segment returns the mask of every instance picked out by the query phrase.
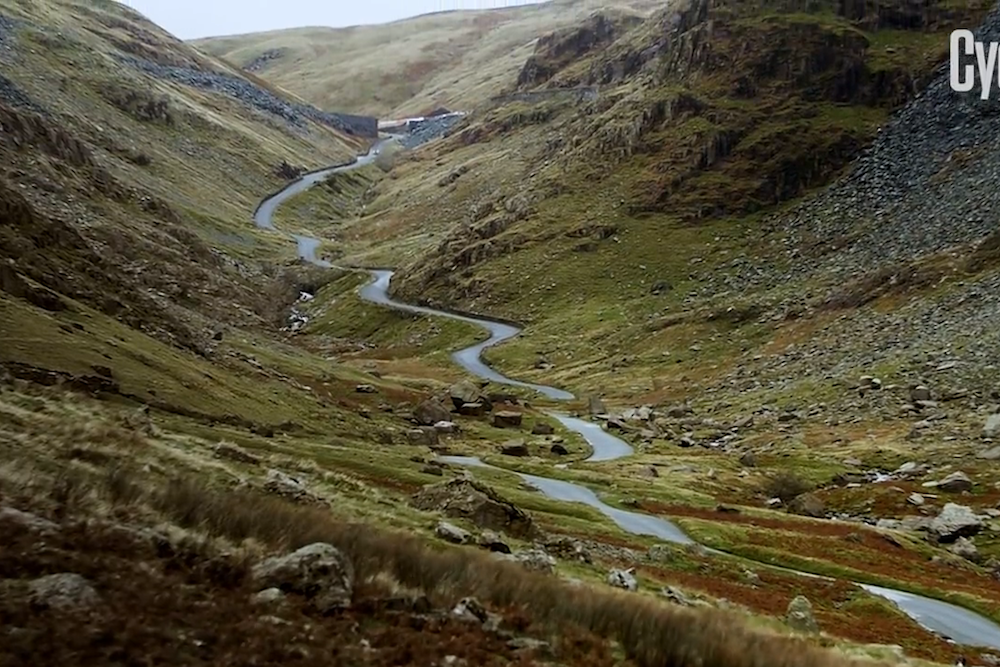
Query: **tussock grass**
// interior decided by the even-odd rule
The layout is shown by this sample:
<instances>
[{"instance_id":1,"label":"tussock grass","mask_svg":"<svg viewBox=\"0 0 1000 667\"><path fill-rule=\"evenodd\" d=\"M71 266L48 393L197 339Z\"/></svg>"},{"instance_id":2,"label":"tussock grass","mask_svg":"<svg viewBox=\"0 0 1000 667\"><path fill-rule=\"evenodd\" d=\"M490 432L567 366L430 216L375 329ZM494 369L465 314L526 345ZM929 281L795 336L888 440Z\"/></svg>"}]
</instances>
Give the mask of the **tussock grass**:
<instances>
[{"instance_id":1,"label":"tussock grass","mask_svg":"<svg viewBox=\"0 0 1000 667\"><path fill-rule=\"evenodd\" d=\"M410 535L373 529L367 525L339 523L324 511L295 507L274 499L246 493L221 493L192 482L176 481L150 498L155 507L181 525L232 540L255 539L279 548L291 549L315 542L328 542L343 550L353 562L359 579L372 579L387 575L406 587L439 599L472 595L499 607L522 607L534 618L553 627L575 626L619 641L630 658L642 666L665 665L771 666L778 667L807 664L817 666L853 664L834 653L816 649L803 640L768 634L749 629L735 616L721 611L695 611L670 607L661 602L629 594L574 587L557 579L533 573L470 550L453 548L437 549Z\"/></svg>"}]
</instances>

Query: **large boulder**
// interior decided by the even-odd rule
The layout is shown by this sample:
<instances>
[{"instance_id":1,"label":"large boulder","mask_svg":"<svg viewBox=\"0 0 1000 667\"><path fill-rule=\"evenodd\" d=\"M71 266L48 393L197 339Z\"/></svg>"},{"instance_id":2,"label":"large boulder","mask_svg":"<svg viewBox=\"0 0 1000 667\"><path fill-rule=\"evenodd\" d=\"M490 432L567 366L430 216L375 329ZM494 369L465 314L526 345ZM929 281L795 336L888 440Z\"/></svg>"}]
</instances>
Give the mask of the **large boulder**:
<instances>
[{"instance_id":1,"label":"large boulder","mask_svg":"<svg viewBox=\"0 0 1000 667\"><path fill-rule=\"evenodd\" d=\"M450 517L467 519L480 528L503 532L517 538L531 538L536 532L536 528L530 516L526 512L500 496L495 490L470 478L455 478L448 481L426 486L411 498L411 504L418 509L426 511L439 511Z\"/></svg>"},{"instance_id":2,"label":"large boulder","mask_svg":"<svg viewBox=\"0 0 1000 667\"><path fill-rule=\"evenodd\" d=\"M414 415L418 423L425 426L432 426L440 422L446 422L451 420L451 412L437 400L429 399L420 403L414 411Z\"/></svg>"},{"instance_id":3,"label":"large boulder","mask_svg":"<svg viewBox=\"0 0 1000 667\"><path fill-rule=\"evenodd\" d=\"M525 457L529 455L529 450L524 440L522 438L505 442L500 447L501 454L506 456L521 457Z\"/></svg>"},{"instance_id":4,"label":"large boulder","mask_svg":"<svg viewBox=\"0 0 1000 667\"><path fill-rule=\"evenodd\" d=\"M92 607L99 603L100 598L90 582L79 574L71 573L60 573L46 576L31 581L29 585L32 603L37 606L45 608L70 609Z\"/></svg>"},{"instance_id":5,"label":"large boulder","mask_svg":"<svg viewBox=\"0 0 1000 667\"><path fill-rule=\"evenodd\" d=\"M522 414L517 412L509 411L501 411L494 414L493 419L493 426L499 428L516 428L520 426L522 422Z\"/></svg>"},{"instance_id":6,"label":"large boulder","mask_svg":"<svg viewBox=\"0 0 1000 667\"><path fill-rule=\"evenodd\" d=\"M469 381L463 380L453 385L450 389L450 397L456 409L462 409L464 405L473 404L480 404L484 410L488 412L492 409L492 405L488 397L486 397L476 385Z\"/></svg>"},{"instance_id":7,"label":"large boulder","mask_svg":"<svg viewBox=\"0 0 1000 667\"><path fill-rule=\"evenodd\" d=\"M327 543L314 543L287 555L266 559L252 568L252 577L259 590L275 588L287 593L293 593L305 596L317 611L322 613L349 606L353 592L354 574L350 561L335 547Z\"/></svg>"},{"instance_id":8,"label":"large boulder","mask_svg":"<svg viewBox=\"0 0 1000 667\"><path fill-rule=\"evenodd\" d=\"M972 537L982 530L983 524L980 518L968 507L951 503L947 503L938 516L931 521L930 532L937 537L938 541L942 543L952 543L963 537Z\"/></svg>"},{"instance_id":9,"label":"large boulder","mask_svg":"<svg viewBox=\"0 0 1000 667\"><path fill-rule=\"evenodd\" d=\"M819 628L813 613L812 603L805 596L799 595L790 602L787 609L785 619L786 623L792 628L800 631L814 633L819 632Z\"/></svg>"},{"instance_id":10,"label":"large boulder","mask_svg":"<svg viewBox=\"0 0 1000 667\"><path fill-rule=\"evenodd\" d=\"M948 493L959 493L972 490L973 484L972 480L963 471L956 471L937 483L937 488Z\"/></svg>"}]
</instances>

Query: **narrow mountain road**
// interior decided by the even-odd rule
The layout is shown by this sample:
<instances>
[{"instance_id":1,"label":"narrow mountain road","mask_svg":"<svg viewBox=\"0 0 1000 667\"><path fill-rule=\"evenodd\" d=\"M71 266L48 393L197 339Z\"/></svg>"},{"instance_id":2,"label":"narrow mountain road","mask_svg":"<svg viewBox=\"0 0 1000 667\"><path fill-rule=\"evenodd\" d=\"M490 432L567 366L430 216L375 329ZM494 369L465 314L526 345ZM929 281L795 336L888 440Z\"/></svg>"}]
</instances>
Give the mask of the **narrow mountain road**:
<instances>
[{"instance_id":1,"label":"narrow mountain road","mask_svg":"<svg viewBox=\"0 0 1000 667\"><path fill-rule=\"evenodd\" d=\"M533 389L553 400L572 400L574 395L562 389L518 381L504 376L488 366L481 358L483 350L515 337L522 331L518 327L484 318L456 314L393 300L388 294L392 271L371 269L373 280L359 290L360 297L372 303L425 315L449 318L477 325L491 333L487 340L453 353L452 358L457 364L475 376L494 382ZM956 605L899 590L861 583L854 583L870 593L890 600L923 627L959 644L1000 649L1000 625L983 616ZM653 536L671 543L690 544L695 542L672 522L662 518L612 507L600 500L594 490L566 481L514 472L553 500L583 503L599 510L623 530L635 534ZM261 202L254 214L254 220L258 227L275 230L271 219L274 212L283 202L334 174L353 170L371 163L384 142L379 142L366 154L349 164L331 167L307 174ZM594 423L553 412L553 416L567 428L582 435L594 449L587 461L608 461L627 457L634 453L632 447ZM310 237L294 235L300 257L321 266L332 267L330 263L317 258L316 253L321 241ZM474 457L442 457L445 461L468 466L493 467ZM814 579L823 577L786 568L776 568ZM723 554L710 548L710 553Z\"/></svg>"}]
</instances>

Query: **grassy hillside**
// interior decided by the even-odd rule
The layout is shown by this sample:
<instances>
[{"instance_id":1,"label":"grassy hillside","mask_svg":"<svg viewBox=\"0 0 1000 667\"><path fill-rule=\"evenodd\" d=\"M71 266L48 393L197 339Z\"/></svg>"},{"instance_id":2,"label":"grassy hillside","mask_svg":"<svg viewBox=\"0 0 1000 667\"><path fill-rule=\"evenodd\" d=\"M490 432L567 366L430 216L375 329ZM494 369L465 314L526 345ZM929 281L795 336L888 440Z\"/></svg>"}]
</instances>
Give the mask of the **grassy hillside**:
<instances>
[{"instance_id":1,"label":"grassy hillside","mask_svg":"<svg viewBox=\"0 0 1000 667\"><path fill-rule=\"evenodd\" d=\"M628 461L587 467L594 480L611 478L619 501L672 517L705 542L755 559L948 596L996 617L1000 595L993 573L999 552L991 531L977 536L975 563L912 531L866 533L862 525L934 516L949 501L992 513L998 476L984 453L983 426L1000 398L987 348L996 343L996 299L988 296L999 278L990 219L962 209L961 224L946 225L948 207L929 207L915 223L892 207L918 210L923 189L906 186L912 171L931 173L938 202L948 201L952 177L980 203L988 196L985 186L970 189L989 142L926 158L931 135L957 125L964 112L933 112L959 102L933 96L918 116L909 111L916 92L931 85L953 27L980 24L990 3L862 4L719 1L681 3L639 22L609 13L546 36L495 91L504 97L478 109L450 137L402 157L386 176L374 171L333 180L287 205L285 224L316 231L346 261L398 267L394 292L402 298L507 317L527 324L523 335L487 352L487 359L511 376L603 396L613 408L651 405L674 418L627 421L623 429L641 453ZM795 507L770 513L769 498L807 492L822 504L822 521L788 520ZM349 329L357 318L353 309L334 311L305 336ZM867 167L864 149L890 141L880 132L898 112L891 152ZM959 470L973 479L970 492L936 492L935 482ZM892 472L909 461L919 472L875 485L864 471ZM847 636L859 623L838 610L828 621ZM450 365L444 357L413 351L409 363ZM404 340L405 329L382 325L378 340ZM831 592L830 609L861 609L868 602L846 603ZM750 606L762 610L781 606L764 591ZM323 299L350 300L342 286L331 285ZM727 582L721 595L743 600L746 592ZM735 518L720 519L719 504L741 507ZM883 202L878 184L897 170ZM867 390L863 377L875 377L886 391ZM821 196L823 187L834 182L856 183ZM896 624L880 636L907 636ZM915 638L902 641L912 651L922 642Z\"/></svg>"},{"instance_id":2,"label":"grassy hillside","mask_svg":"<svg viewBox=\"0 0 1000 667\"><path fill-rule=\"evenodd\" d=\"M308 28L196 40L192 43L201 50L219 56L309 100L324 108L372 114L387 118L421 114L440 106L461 110L470 109L506 87L532 51L534 40L550 31L574 26L598 9L606 8L641 16L661 4L647 0L615 0L609 3L592 0L558 0L546 3L493 10L440 12L382 25L345 28Z\"/></svg>"},{"instance_id":3,"label":"grassy hillside","mask_svg":"<svg viewBox=\"0 0 1000 667\"><path fill-rule=\"evenodd\" d=\"M989 557L1000 556L992 519L975 541L983 559L964 559L907 532L867 526L858 519L932 513L950 498L984 511L998 502L987 458L971 466L987 397L962 365L969 390L919 429L897 415L913 370L888 364L864 369L886 377L886 391L860 404L845 380L860 369L855 359L806 373L812 355L839 353L860 322L877 335L895 331L875 318L910 286L927 290L940 270L989 273L995 246L867 281L838 283L845 308L775 319L811 279L727 295L705 275L747 279L746 271L720 269L746 251L779 267L795 264L780 244L793 235L762 236L765 215L834 175L828 160L847 162L934 61L926 45L981 9L928 10L927 34L883 4L877 21L824 6L797 14L723 3L640 17L616 11L593 17L577 2L536 8L547 21L563 9L578 20L520 50L509 47L530 31L512 18L469 47L468 73L508 52L503 63L458 87L471 105L508 90L444 142L335 179L283 207L276 219L282 230L315 231L332 257L403 265L402 292L528 320L527 335L490 353L505 370L580 392L605 389L614 409L639 401L659 405L650 424L625 426L639 456L611 463L580 464L589 447L519 394L493 401L524 416L518 431L448 411L448 384L464 378L447 354L481 334L466 325L393 312L360 301L361 273L303 267L286 235L252 228L253 206L299 169L342 161L366 144L347 127L273 85L180 42L115 2L0 0L0 156L0 534L0 616L11 630L0 644L0 663L101 665L113 662L360 664L767 665L951 662L954 647L846 580L861 579L944 597L1000 618L1000 590ZM473 483L435 457L451 452L587 485L610 504L669 516L724 556L624 533L606 516L584 505L551 501L504 470L476 470ZM259 597L261 560L319 541L333 545L353 571L346 609L327 615L313 587L293 577ZM805 490L853 523L793 515L767 501ZM889 485L850 484L859 469L896 467L913 456L930 466ZM953 471L957 454L974 481L971 493L933 492L920 484ZM809 596L821 632L798 633L783 616L797 595ZM632 567L641 583L635 592L611 590L608 571ZM836 578L823 584L768 565L787 563ZM428 93L400 90L399 104L439 103ZM513 463L499 451L514 438L530 453ZM989 321L960 309L952 317L967 325ZM301 332L288 324L292 309L309 320ZM417 428L438 421L443 409L455 425ZM906 499L917 491L927 495L920 509ZM793 148L787 162L774 145Z\"/></svg>"}]
</instances>

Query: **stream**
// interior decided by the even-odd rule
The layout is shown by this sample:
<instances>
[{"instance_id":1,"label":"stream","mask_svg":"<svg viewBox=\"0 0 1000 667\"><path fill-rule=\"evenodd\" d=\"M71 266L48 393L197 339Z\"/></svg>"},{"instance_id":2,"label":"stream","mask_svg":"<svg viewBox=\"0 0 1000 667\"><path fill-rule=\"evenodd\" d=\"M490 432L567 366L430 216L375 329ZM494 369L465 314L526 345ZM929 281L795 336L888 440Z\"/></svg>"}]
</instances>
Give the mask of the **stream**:
<instances>
[{"instance_id":1,"label":"stream","mask_svg":"<svg viewBox=\"0 0 1000 667\"><path fill-rule=\"evenodd\" d=\"M482 359L483 350L517 336L522 329L510 324L473 316L457 314L393 300L389 295L389 286L393 271L369 270L374 279L359 290L361 298L375 304L415 313L467 322L485 329L490 335L488 339L457 351L450 355L454 362L473 375L492 382L531 389L553 400L567 401L576 398L570 392L553 387L519 381L505 376L488 366ZM1000 626L987 618L957 605L899 590L854 582L858 586L872 594L889 600L923 627L957 644L1000 649ZM552 500L583 503L598 510L623 530L632 534L650 536L675 544L691 544L696 543L673 523L663 518L612 507L603 502L592 489L567 481L508 471L517 475ZM372 163L386 140L375 144L369 152L352 163L318 170L304 175L261 202L253 215L257 227L273 230L272 214L282 203L336 173L353 170ZM610 461L632 455L634 451L630 445L594 423L560 413L550 412L566 428L583 436L593 450L588 462ZM331 263L316 257L320 239L293 234L301 258L323 267L332 267ZM459 465L496 468L474 457L439 457L443 461ZM769 567L811 578L825 578L816 575L762 563ZM709 553L723 554L710 548Z\"/></svg>"}]
</instances>

